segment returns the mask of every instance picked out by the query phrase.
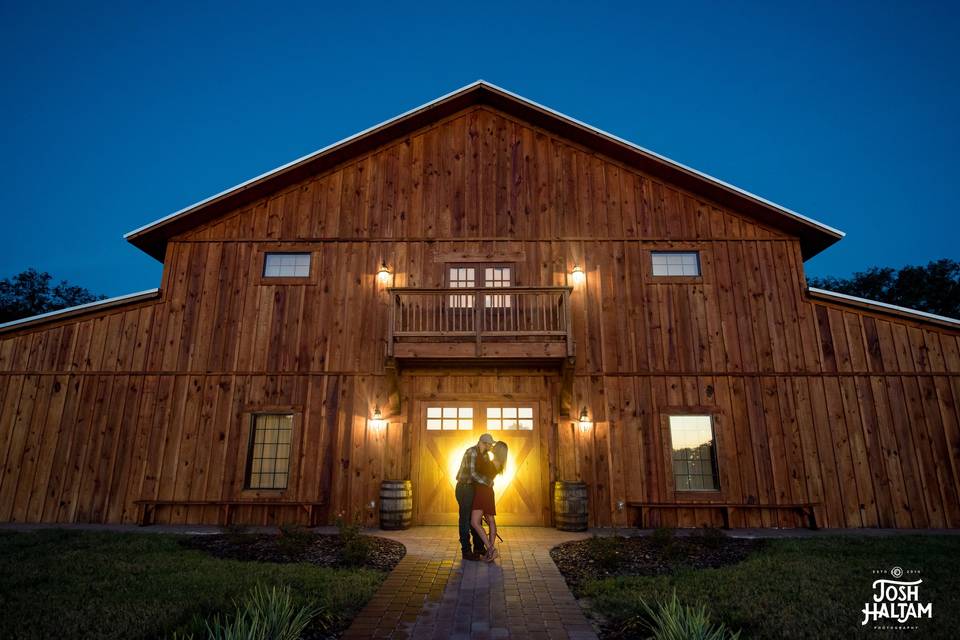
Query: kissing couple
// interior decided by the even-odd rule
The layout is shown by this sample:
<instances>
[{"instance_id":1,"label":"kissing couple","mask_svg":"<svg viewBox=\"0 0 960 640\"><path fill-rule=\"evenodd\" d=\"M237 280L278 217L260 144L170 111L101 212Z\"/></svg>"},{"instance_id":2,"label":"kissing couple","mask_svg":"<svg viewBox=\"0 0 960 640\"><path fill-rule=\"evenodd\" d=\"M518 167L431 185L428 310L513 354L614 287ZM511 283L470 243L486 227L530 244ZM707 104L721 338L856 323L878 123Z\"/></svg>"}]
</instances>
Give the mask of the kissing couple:
<instances>
[{"instance_id":1,"label":"kissing couple","mask_svg":"<svg viewBox=\"0 0 960 640\"><path fill-rule=\"evenodd\" d=\"M459 509L459 537L463 559L472 561L483 560L491 562L500 554L495 546L495 538L502 539L497 532L495 517L496 513L493 485L495 477L502 473L506 465L508 450L506 442L496 442L488 432L479 437L477 444L466 449L463 455L457 476L455 494ZM489 531L489 535L484 529L482 521L486 521ZM473 545L471 550L471 536Z\"/></svg>"}]
</instances>

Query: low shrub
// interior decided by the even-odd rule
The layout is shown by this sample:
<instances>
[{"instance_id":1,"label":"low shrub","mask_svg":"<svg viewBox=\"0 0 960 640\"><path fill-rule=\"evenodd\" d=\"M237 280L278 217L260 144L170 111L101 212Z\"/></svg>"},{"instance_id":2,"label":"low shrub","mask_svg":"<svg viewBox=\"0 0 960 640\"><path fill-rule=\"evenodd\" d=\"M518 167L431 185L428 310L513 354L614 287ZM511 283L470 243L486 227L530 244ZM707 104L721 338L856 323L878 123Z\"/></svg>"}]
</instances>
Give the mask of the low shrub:
<instances>
[{"instance_id":1,"label":"low shrub","mask_svg":"<svg viewBox=\"0 0 960 640\"><path fill-rule=\"evenodd\" d=\"M665 527L658 527L651 533L651 540L654 545L658 547L666 547L672 544L675 540L675 533L673 529Z\"/></svg>"},{"instance_id":2,"label":"low shrub","mask_svg":"<svg viewBox=\"0 0 960 640\"><path fill-rule=\"evenodd\" d=\"M589 541L589 547L590 555L599 566L607 572L611 572L617 568L620 564L620 539L616 537L601 537L594 535Z\"/></svg>"},{"instance_id":3,"label":"low shrub","mask_svg":"<svg viewBox=\"0 0 960 640\"><path fill-rule=\"evenodd\" d=\"M721 529L711 526L704 525L703 527L695 531L693 536L702 541L705 546L712 549L719 548L727 537L726 533Z\"/></svg>"},{"instance_id":4,"label":"low shrub","mask_svg":"<svg viewBox=\"0 0 960 640\"><path fill-rule=\"evenodd\" d=\"M623 624L621 630L625 637L646 637L656 640L739 640L740 632L733 632L722 623L712 624L704 605L694 606L681 605L674 590L669 600L657 603L656 609L651 607L645 601L641 601L642 613L627 619Z\"/></svg>"},{"instance_id":5,"label":"low shrub","mask_svg":"<svg viewBox=\"0 0 960 640\"><path fill-rule=\"evenodd\" d=\"M295 555L305 550L314 540L314 533L300 524L281 524L277 542L278 546L281 550L290 555Z\"/></svg>"},{"instance_id":6,"label":"low shrub","mask_svg":"<svg viewBox=\"0 0 960 640\"><path fill-rule=\"evenodd\" d=\"M219 527L222 534L233 543L241 543L248 539L249 533L248 527L241 524L230 523Z\"/></svg>"},{"instance_id":7,"label":"low shrub","mask_svg":"<svg viewBox=\"0 0 960 640\"><path fill-rule=\"evenodd\" d=\"M335 521L343 547L342 554L344 563L350 566L360 566L367 562L370 552L370 541L361 534L361 522L359 514L351 521L345 519L342 512Z\"/></svg>"}]
</instances>

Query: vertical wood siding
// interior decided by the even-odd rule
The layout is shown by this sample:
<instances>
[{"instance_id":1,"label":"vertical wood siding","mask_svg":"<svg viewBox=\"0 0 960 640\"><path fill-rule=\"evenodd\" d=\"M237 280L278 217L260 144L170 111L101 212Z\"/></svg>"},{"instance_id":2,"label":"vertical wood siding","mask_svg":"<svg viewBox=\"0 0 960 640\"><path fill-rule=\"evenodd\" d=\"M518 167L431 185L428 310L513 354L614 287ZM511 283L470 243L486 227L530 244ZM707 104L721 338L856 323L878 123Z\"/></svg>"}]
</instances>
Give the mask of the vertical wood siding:
<instances>
[{"instance_id":1,"label":"vertical wood siding","mask_svg":"<svg viewBox=\"0 0 960 640\"><path fill-rule=\"evenodd\" d=\"M411 478L415 436L410 397L436 393L540 392L550 404L550 428L541 434L545 492L551 479L584 480L590 484L593 525L627 524L631 513L615 509L618 500L671 500L670 465L662 417L677 407L703 407L715 415L722 496L730 502L822 501L819 522L836 527L960 527L960 331L807 298L798 240L487 108L473 108L175 238L167 247L161 298L0 334L0 521L132 522L135 498L225 499L258 494L243 490L250 410L288 407L300 415L286 498L327 501L329 518L341 511L367 511L383 478ZM585 434L558 412L559 374L535 369L421 371L401 375L402 411L381 434L365 429L372 405L388 406L388 378L384 369L389 300L373 276L386 259L398 286L443 286L443 268L436 255L518 255L517 285L563 285L574 264L583 266L588 280L572 294L576 360L573 407L589 406L595 427ZM262 251L306 246L311 250L317 277L302 285L260 282ZM698 249L704 277L696 282L657 281L650 275L650 249ZM774 511L734 513L734 526L798 526L796 517ZM160 522L216 522L216 508L188 507L158 510ZM295 509L239 509L237 519L275 523L302 517ZM710 521L713 514L692 509L656 515L660 524L687 526Z\"/></svg>"}]
</instances>

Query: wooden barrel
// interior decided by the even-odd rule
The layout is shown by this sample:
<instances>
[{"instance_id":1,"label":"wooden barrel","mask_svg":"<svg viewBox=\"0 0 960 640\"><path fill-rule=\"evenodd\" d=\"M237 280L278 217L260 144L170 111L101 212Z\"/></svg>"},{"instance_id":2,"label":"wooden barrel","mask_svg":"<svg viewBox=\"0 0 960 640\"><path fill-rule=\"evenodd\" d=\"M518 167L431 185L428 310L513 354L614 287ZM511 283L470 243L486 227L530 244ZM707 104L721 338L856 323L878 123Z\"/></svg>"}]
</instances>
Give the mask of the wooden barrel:
<instances>
[{"instance_id":1,"label":"wooden barrel","mask_svg":"<svg viewBox=\"0 0 960 640\"><path fill-rule=\"evenodd\" d=\"M575 482L555 481L554 486L554 497L553 495L555 525L557 529L567 531L585 531L588 527L588 502L587 485L583 482Z\"/></svg>"},{"instance_id":2,"label":"wooden barrel","mask_svg":"<svg viewBox=\"0 0 960 640\"><path fill-rule=\"evenodd\" d=\"M385 530L397 530L408 529L411 524L413 502L412 495L412 484L410 480L385 480L381 482L380 499L380 527Z\"/></svg>"}]
</instances>

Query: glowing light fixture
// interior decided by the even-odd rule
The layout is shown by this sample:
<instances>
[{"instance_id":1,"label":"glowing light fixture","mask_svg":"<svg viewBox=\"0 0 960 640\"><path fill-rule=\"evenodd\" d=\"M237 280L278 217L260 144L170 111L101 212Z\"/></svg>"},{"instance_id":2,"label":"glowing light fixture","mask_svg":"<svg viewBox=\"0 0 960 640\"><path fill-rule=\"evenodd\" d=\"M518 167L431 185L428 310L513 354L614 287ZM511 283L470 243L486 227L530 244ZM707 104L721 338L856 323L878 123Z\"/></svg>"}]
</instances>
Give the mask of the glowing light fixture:
<instances>
[{"instance_id":1,"label":"glowing light fixture","mask_svg":"<svg viewBox=\"0 0 960 640\"><path fill-rule=\"evenodd\" d=\"M572 271L571 276L573 283L578 285L583 283L585 280L585 273L582 268L579 264L575 264Z\"/></svg>"},{"instance_id":2,"label":"glowing light fixture","mask_svg":"<svg viewBox=\"0 0 960 640\"><path fill-rule=\"evenodd\" d=\"M386 426L386 421L382 417L381 411L379 407L380 406L376 406L373 413L372 417L368 421L368 425L371 429L376 430L381 430Z\"/></svg>"},{"instance_id":3,"label":"glowing light fixture","mask_svg":"<svg viewBox=\"0 0 960 640\"><path fill-rule=\"evenodd\" d=\"M579 420L580 430L584 432L588 431L592 426L592 422L589 417L586 406L584 406L581 411L579 416Z\"/></svg>"},{"instance_id":4,"label":"glowing light fixture","mask_svg":"<svg viewBox=\"0 0 960 640\"><path fill-rule=\"evenodd\" d=\"M391 274L389 269L385 261L383 261L377 273L378 280L382 283L386 283L389 279Z\"/></svg>"}]
</instances>

